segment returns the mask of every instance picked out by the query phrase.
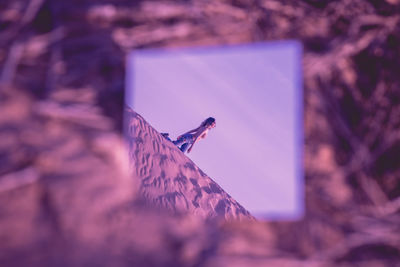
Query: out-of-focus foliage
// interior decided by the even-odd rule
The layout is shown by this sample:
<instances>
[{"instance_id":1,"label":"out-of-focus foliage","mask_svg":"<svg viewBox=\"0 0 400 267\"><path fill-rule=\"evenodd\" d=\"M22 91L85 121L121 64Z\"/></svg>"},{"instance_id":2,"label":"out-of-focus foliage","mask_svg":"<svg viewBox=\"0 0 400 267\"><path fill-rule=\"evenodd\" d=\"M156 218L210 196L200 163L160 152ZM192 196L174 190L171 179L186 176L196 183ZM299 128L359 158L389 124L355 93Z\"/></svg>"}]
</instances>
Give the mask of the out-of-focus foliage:
<instances>
[{"instance_id":1,"label":"out-of-focus foliage","mask_svg":"<svg viewBox=\"0 0 400 267\"><path fill-rule=\"evenodd\" d=\"M0 266L90 266L129 266L133 264L145 266L285 266L397 266L400 261L400 135L400 79L398 67L400 63L400 4L399 0L283 1L263 0L255 1L233 0L207 1L43 0L2 0L0 4L0 238ZM128 168L117 136L122 125L125 56L130 49L239 44L288 38L300 40L304 46L303 68L304 74L304 118L305 134L304 157L306 216L296 222L205 223L184 215L174 217L140 209L140 204L133 205L137 185L128 179Z\"/></svg>"}]
</instances>

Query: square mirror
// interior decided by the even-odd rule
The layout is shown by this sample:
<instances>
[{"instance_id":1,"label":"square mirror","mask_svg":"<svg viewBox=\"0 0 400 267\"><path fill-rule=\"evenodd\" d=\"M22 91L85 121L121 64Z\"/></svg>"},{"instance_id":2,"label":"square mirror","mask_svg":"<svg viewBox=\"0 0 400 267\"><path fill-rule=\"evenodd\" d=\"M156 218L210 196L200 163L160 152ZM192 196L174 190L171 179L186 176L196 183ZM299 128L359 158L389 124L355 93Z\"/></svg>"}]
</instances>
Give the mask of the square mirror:
<instances>
[{"instance_id":1,"label":"square mirror","mask_svg":"<svg viewBox=\"0 0 400 267\"><path fill-rule=\"evenodd\" d=\"M274 42L232 46L176 49L167 50L161 49L138 50L131 52L128 58L126 104L142 116L160 133L167 132L172 140L184 133L199 126L207 117L216 118L216 127L210 130L207 137L197 142L190 153L186 154L192 161L254 216L259 219L274 220L298 220L304 213L304 194L302 160L303 136L303 107L301 62L302 48L300 43L293 41Z\"/></svg>"}]
</instances>

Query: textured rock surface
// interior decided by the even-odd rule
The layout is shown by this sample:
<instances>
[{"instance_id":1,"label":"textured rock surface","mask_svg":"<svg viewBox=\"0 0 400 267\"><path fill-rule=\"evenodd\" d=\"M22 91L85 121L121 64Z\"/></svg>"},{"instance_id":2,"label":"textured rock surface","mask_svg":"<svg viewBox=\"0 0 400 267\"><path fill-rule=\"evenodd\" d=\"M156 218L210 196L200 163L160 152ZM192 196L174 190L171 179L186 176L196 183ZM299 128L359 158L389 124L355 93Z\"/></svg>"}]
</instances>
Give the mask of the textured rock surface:
<instances>
[{"instance_id":1,"label":"textured rock surface","mask_svg":"<svg viewBox=\"0 0 400 267\"><path fill-rule=\"evenodd\" d=\"M0 4L0 222L0 266L281 266L398 266L400 261L399 226L400 192L399 105L400 25L399 18L400 4L398 0L282 1L267 0L255 1L199 1L51 0L2 0ZM129 179L126 154L112 152L120 145L121 135L125 54L131 49L201 45L226 45L288 38L300 40L304 46L303 68L304 72L305 140L304 152L306 216L298 222L205 223L187 215L169 215L133 202L140 185Z\"/></svg>"},{"instance_id":2,"label":"textured rock surface","mask_svg":"<svg viewBox=\"0 0 400 267\"><path fill-rule=\"evenodd\" d=\"M157 206L166 208L172 211L183 212L189 212L205 219L218 218L243 220L244 219L254 219L247 210L246 210L232 198L216 183L211 179L174 145L163 137L138 114L127 107L125 113L126 117L127 129L126 137L129 144L129 157L131 161L134 177L141 182L140 190L141 194L148 202Z\"/></svg>"}]
</instances>

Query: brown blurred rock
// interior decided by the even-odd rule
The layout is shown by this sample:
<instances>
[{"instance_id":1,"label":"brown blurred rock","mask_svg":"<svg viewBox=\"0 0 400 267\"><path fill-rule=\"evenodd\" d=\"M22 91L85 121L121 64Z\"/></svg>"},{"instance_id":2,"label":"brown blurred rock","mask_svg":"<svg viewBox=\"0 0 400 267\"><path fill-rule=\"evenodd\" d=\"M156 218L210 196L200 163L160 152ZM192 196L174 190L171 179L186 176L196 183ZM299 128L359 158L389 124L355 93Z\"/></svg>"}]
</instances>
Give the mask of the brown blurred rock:
<instances>
[{"instance_id":1,"label":"brown blurred rock","mask_svg":"<svg viewBox=\"0 0 400 267\"><path fill-rule=\"evenodd\" d=\"M80 123L81 118L78 114L75 119L71 113L59 114L52 109L59 104L50 100L35 102L27 95L12 89L2 89L0 111L2 118L0 127L1 139L0 198L1 206L0 218L1 260L7 266L32 264L36 266L66 260L70 249L75 250L74 244L91 247L96 250L96 246L104 246L107 237L108 227L112 225L114 219L110 215L131 204L136 195L137 185L128 175L128 161L122 157L124 148L120 138L112 131L107 118L100 115L95 119L96 127ZM78 260L84 254L78 251L71 251L71 261ZM53 254L64 257L64 259L51 258ZM75 260L74 253L81 255ZM98 130L101 125L104 129Z\"/></svg>"}]
</instances>

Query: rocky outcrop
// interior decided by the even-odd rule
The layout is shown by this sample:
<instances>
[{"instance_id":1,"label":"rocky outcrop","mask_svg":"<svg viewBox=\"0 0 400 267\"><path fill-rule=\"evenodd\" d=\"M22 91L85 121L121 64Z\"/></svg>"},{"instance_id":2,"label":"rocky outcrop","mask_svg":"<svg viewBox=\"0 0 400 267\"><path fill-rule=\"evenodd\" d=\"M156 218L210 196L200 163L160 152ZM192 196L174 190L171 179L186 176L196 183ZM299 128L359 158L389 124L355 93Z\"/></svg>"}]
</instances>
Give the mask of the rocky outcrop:
<instances>
[{"instance_id":1,"label":"rocky outcrop","mask_svg":"<svg viewBox=\"0 0 400 267\"><path fill-rule=\"evenodd\" d=\"M235 219L239 220L248 219L254 219L247 210L246 210L223 190L220 186L211 179L200 169L173 144L162 136L139 115L128 107L125 112L126 120L126 137L129 148L129 157L131 162L134 179L140 181L140 192L147 202L159 207L163 207L176 212L188 212L206 219L215 218Z\"/></svg>"}]
</instances>

